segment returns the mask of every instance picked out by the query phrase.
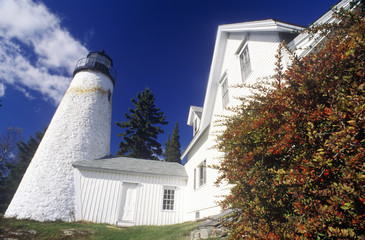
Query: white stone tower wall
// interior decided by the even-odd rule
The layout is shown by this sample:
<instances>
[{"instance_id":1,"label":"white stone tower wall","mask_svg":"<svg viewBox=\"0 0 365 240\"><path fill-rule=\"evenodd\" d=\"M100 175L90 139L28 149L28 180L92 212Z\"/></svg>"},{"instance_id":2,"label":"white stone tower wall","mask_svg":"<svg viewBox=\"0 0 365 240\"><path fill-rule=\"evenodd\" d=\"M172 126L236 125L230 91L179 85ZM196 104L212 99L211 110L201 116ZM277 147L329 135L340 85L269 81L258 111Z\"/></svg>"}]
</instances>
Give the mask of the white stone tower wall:
<instances>
[{"instance_id":1,"label":"white stone tower wall","mask_svg":"<svg viewBox=\"0 0 365 240\"><path fill-rule=\"evenodd\" d=\"M28 218L40 221L57 220L70 221L74 220L75 204L75 195L72 163L77 160L96 159L110 154L111 118L111 99L113 88L113 84L109 77L102 73L92 70L84 69L75 75L68 90L65 94L19 186L5 214L6 217Z\"/></svg>"}]
</instances>

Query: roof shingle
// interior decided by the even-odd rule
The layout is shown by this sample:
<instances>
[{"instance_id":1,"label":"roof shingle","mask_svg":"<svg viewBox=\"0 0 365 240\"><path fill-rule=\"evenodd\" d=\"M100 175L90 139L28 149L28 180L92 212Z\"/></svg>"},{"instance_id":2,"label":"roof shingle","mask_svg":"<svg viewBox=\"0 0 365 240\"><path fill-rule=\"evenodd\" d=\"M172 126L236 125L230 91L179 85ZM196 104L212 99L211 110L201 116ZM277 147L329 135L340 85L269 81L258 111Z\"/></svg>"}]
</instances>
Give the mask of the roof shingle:
<instances>
[{"instance_id":1,"label":"roof shingle","mask_svg":"<svg viewBox=\"0 0 365 240\"><path fill-rule=\"evenodd\" d=\"M109 158L104 158L93 160L89 160L77 161L72 164L74 168L97 170L112 171L125 172L139 174L145 174L160 175L182 177L187 178L187 175L184 166L178 163L160 161L140 159L124 157L111 157Z\"/></svg>"}]
</instances>

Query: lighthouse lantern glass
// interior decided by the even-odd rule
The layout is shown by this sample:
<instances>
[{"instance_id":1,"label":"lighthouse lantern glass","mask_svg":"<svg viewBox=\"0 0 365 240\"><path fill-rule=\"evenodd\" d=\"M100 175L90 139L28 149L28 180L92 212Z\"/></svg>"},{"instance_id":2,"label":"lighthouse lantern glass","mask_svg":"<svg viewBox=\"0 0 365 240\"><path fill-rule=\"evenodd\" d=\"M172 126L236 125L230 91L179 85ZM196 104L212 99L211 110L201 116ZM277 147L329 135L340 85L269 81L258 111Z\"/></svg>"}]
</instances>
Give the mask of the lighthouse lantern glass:
<instances>
[{"instance_id":1,"label":"lighthouse lantern glass","mask_svg":"<svg viewBox=\"0 0 365 240\"><path fill-rule=\"evenodd\" d=\"M88 57L87 61L88 65L96 66L95 65L95 63L99 63L103 65L109 69L111 68L111 63L109 59L105 56L99 53L95 52L96 53L91 53Z\"/></svg>"}]
</instances>

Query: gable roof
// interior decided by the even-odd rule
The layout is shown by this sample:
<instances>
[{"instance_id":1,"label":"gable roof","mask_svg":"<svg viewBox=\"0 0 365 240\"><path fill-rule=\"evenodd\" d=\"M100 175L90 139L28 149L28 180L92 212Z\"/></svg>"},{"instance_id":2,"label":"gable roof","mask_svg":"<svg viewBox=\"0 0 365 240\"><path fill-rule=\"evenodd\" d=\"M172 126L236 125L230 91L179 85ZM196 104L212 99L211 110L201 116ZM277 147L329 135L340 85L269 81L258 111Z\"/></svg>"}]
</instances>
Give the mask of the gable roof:
<instances>
[{"instance_id":1,"label":"gable roof","mask_svg":"<svg viewBox=\"0 0 365 240\"><path fill-rule=\"evenodd\" d=\"M193 123L195 116L199 118L200 120L202 115L203 109L204 108L195 106L190 106L188 118L187 123L187 125L192 126L193 126Z\"/></svg>"},{"instance_id":2,"label":"gable roof","mask_svg":"<svg viewBox=\"0 0 365 240\"><path fill-rule=\"evenodd\" d=\"M267 19L269 20L256 21L223 25L219 26L216 39L211 67L206 91L200 129L198 133L193 138L182 154L181 159L185 158L192 147L200 136L209 126L212 116L214 102L217 83L219 80L223 58L222 58L229 33L240 32L274 31L281 32L302 31L304 28L298 25L283 22L272 19ZM308 54L319 41L311 38L309 34L305 32L303 32L293 39L288 45L289 49L296 50L297 56L302 57ZM334 22L333 10L331 9L324 14L316 21L312 25ZM340 0L334 7L338 9L342 8L347 9L351 8L351 0Z\"/></svg>"},{"instance_id":3,"label":"gable roof","mask_svg":"<svg viewBox=\"0 0 365 240\"><path fill-rule=\"evenodd\" d=\"M295 24L288 23L274 19L267 19L265 20L252 21L246 22L229 24L221 25L218 28L218 32L227 32L231 33L238 32L263 32L268 31L283 32L300 31L305 27Z\"/></svg>"},{"instance_id":4,"label":"gable roof","mask_svg":"<svg viewBox=\"0 0 365 240\"><path fill-rule=\"evenodd\" d=\"M79 169L94 170L98 170L136 174L160 175L165 176L180 177L187 178L187 174L183 165L173 162L165 162L161 161L140 159L124 157L113 157L109 158L105 158L93 160L89 160L77 161L72 164L72 166Z\"/></svg>"},{"instance_id":5,"label":"gable roof","mask_svg":"<svg viewBox=\"0 0 365 240\"><path fill-rule=\"evenodd\" d=\"M209 125L212 117L214 105L214 101L222 67L226 44L230 33L234 33L265 32L286 32L301 31L303 27L296 25L283 22L272 19L265 20L255 21L239 23L223 25L219 26L218 28L214 50L209 76L208 83L205 96L204 103L200 125L199 131L194 137L182 154L181 159L185 158L189 151L196 141Z\"/></svg>"},{"instance_id":6,"label":"gable roof","mask_svg":"<svg viewBox=\"0 0 365 240\"><path fill-rule=\"evenodd\" d=\"M324 37L318 38L316 38L312 36L308 33L307 32L303 32L300 34L291 41L288 45L289 49L294 50L295 50L296 53L298 57L303 57L310 53L314 48L323 38ZM313 26L329 23L333 23L337 21L339 21L333 16L334 11L331 9L325 13L313 23L310 25ZM336 4L334 8L339 9L343 8L347 10L351 8L351 0L342 0Z\"/></svg>"},{"instance_id":7,"label":"gable roof","mask_svg":"<svg viewBox=\"0 0 365 240\"><path fill-rule=\"evenodd\" d=\"M211 120L214 102L215 94L221 71L226 43L230 33L241 32L239 33L260 32L288 32L299 31L303 30L303 27L271 19L264 20L231 24L219 26L214 49L213 58L211 66L205 98L202 116L202 122L201 131L210 124Z\"/></svg>"}]
</instances>

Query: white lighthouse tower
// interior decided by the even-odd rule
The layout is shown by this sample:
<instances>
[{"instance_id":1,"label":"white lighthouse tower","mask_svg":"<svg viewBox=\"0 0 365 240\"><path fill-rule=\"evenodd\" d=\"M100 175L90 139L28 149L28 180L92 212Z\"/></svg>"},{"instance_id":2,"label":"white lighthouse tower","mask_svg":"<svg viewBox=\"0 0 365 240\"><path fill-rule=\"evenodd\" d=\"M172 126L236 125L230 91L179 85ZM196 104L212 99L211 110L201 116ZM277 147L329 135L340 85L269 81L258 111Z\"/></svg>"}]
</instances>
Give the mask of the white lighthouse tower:
<instances>
[{"instance_id":1,"label":"white lighthouse tower","mask_svg":"<svg viewBox=\"0 0 365 240\"><path fill-rule=\"evenodd\" d=\"M112 94L116 76L111 58L103 52L90 52L87 57L79 60L76 66L73 79L58 108L28 168L5 214L6 217L27 218L40 221L57 220L70 221L74 220L75 204L75 193L72 163L77 160L96 159L110 154L111 119L112 99Z\"/></svg>"}]
</instances>

